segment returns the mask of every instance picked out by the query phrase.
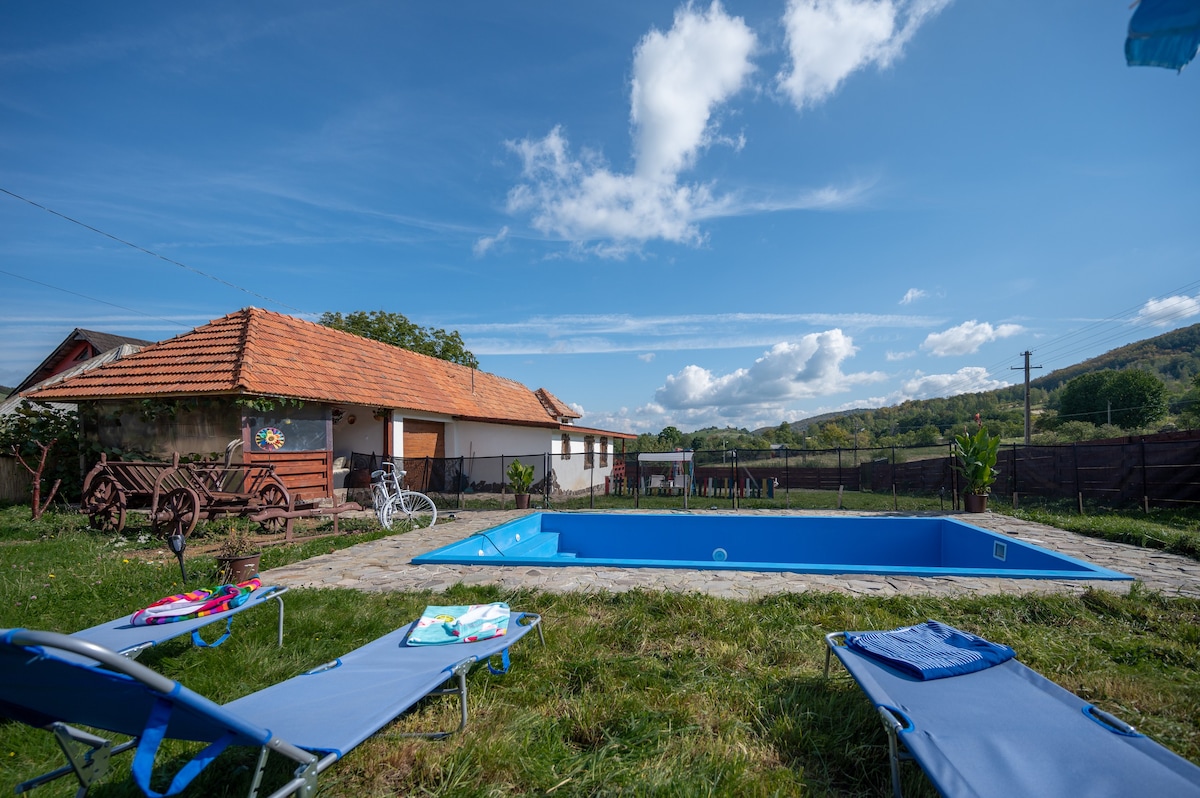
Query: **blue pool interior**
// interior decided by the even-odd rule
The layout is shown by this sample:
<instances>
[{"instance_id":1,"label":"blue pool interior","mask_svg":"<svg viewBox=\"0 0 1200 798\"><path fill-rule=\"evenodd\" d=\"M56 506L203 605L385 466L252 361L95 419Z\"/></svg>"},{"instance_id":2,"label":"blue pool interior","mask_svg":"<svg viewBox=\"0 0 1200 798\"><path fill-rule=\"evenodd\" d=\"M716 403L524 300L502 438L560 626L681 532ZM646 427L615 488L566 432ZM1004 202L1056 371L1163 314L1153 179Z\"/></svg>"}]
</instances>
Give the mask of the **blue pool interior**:
<instances>
[{"instance_id":1,"label":"blue pool interior","mask_svg":"<svg viewBox=\"0 0 1200 798\"><path fill-rule=\"evenodd\" d=\"M533 566L589 566L691 568L816 573L1128 580L1132 577L1013 538L944 517L749 516L677 514L533 513L412 559L414 564L479 564Z\"/></svg>"}]
</instances>

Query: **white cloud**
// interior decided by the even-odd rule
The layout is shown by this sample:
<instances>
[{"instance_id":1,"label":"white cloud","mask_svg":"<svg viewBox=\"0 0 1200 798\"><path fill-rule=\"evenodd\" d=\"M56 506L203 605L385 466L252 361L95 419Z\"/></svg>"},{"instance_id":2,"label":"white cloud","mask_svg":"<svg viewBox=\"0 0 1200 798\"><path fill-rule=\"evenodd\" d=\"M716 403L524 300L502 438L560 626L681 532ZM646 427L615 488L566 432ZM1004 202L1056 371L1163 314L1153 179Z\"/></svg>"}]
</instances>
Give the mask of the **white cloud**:
<instances>
[{"instance_id":1,"label":"white cloud","mask_svg":"<svg viewBox=\"0 0 1200 798\"><path fill-rule=\"evenodd\" d=\"M482 257L496 245L504 241L508 236L509 230L508 226L503 226L495 236L489 237L483 237L478 240L473 247L473 252L476 257Z\"/></svg>"},{"instance_id":2,"label":"white cloud","mask_svg":"<svg viewBox=\"0 0 1200 798\"><path fill-rule=\"evenodd\" d=\"M928 296L927 292L921 289L914 288L910 288L899 302L899 304L906 305L924 297Z\"/></svg>"},{"instance_id":3,"label":"white cloud","mask_svg":"<svg viewBox=\"0 0 1200 798\"><path fill-rule=\"evenodd\" d=\"M672 29L665 34L654 29L642 39L635 52L631 85L631 120L635 140L636 176L654 183L673 183L677 174L691 166L698 152L710 142L713 134L711 118L714 109L742 89L753 68L750 59L756 45L756 37L741 18L726 15L719 2L714 1L706 12L697 12L690 4L677 11Z\"/></svg>"},{"instance_id":4,"label":"white cloud","mask_svg":"<svg viewBox=\"0 0 1200 798\"><path fill-rule=\"evenodd\" d=\"M1014 324L1004 324L994 327L990 323L971 320L939 333L930 333L921 345L921 349L928 351L932 354L940 357L971 354L977 351L983 344L1020 333L1025 328Z\"/></svg>"},{"instance_id":5,"label":"white cloud","mask_svg":"<svg viewBox=\"0 0 1200 798\"><path fill-rule=\"evenodd\" d=\"M1137 323L1165 327L1200 314L1200 297L1174 296L1163 299L1152 299L1147 301L1133 320Z\"/></svg>"},{"instance_id":6,"label":"white cloud","mask_svg":"<svg viewBox=\"0 0 1200 798\"><path fill-rule=\"evenodd\" d=\"M918 372L910 379L903 382L898 392L886 398L885 403L890 405L909 400L950 396L965 393L985 392L1003 387L1011 383L1000 380L992 379L986 369L981 367L965 367L953 373L925 375Z\"/></svg>"},{"instance_id":7,"label":"white cloud","mask_svg":"<svg viewBox=\"0 0 1200 798\"><path fill-rule=\"evenodd\" d=\"M621 256L650 238L695 245L703 239L694 220L724 215L729 200L715 197L707 185L678 183L679 173L691 167L702 150L719 139L739 148L745 139L720 137L712 121L714 111L744 87L754 68L750 60L757 38L741 18L728 16L717 1L700 12L690 4L679 9L669 32L650 31L635 49L631 83L631 117L635 163L632 174L615 173L593 152L574 157L561 126L556 126L544 139L508 142L522 160L522 182L509 192L507 207L510 213L530 213L534 229L574 242L602 239L616 241L596 248L600 255ZM832 201L845 202L845 196L838 194ZM805 200L819 205L820 197Z\"/></svg>"},{"instance_id":8,"label":"white cloud","mask_svg":"<svg viewBox=\"0 0 1200 798\"><path fill-rule=\"evenodd\" d=\"M779 87L798 110L817 104L833 94L844 80L857 70L873 65L885 70L898 58L922 24L948 6L952 0L789 0L783 19L791 62L776 78Z\"/></svg>"},{"instance_id":9,"label":"white cloud","mask_svg":"<svg viewBox=\"0 0 1200 798\"><path fill-rule=\"evenodd\" d=\"M857 351L851 339L839 329L804 336L799 342L780 342L749 366L720 376L698 365L690 365L668 377L655 394L655 403L672 410L714 408L741 413L743 407L770 404L841 392L853 385L884 379L879 373L844 374L840 365Z\"/></svg>"},{"instance_id":10,"label":"white cloud","mask_svg":"<svg viewBox=\"0 0 1200 798\"><path fill-rule=\"evenodd\" d=\"M886 360L892 362L904 360L912 357L916 355L916 351L896 352L888 350L885 354Z\"/></svg>"},{"instance_id":11,"label":"white cloud","mask_svg":"<svg viewBox=\"0 0 1200 798\"><path fill-rule=\"evenodd\" d=\"M642 361L648 363L652 362L655 358L655 352L649 352L638 355L637 358Z\"/></svg>"}]
</instances>

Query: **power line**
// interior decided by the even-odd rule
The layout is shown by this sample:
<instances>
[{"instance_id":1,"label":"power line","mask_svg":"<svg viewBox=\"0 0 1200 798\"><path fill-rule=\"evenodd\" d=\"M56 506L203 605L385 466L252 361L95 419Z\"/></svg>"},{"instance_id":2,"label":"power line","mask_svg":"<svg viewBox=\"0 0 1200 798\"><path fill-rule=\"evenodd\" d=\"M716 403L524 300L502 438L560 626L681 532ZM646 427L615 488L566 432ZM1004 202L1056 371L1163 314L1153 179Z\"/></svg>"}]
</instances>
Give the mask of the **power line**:
<instances>
[{"instance_id":1,"label":"power line","mask_svg":"<svg viewBox=\"0 0 1200 798\"><path fill-rule=\"evenodd\" d=\"M302 314L307 312L235 284L165 256L73 218L6 189L0 186L0 192L98 234L131 248L198 275L265 301Z\"/></svg>"},{"instance_id":2,"label":"power line","mask_svg":"<svg viewBox=\"0 0 1200 798\"><path fill-rule=\"evenodd\" d=\"M106 305L122 310L183 327L190 330L190 326L175 320L154 316L150 314L103 300L39 281L1 269L0 273L12 277L54 290Z\"/></svg>"}]
</instances>

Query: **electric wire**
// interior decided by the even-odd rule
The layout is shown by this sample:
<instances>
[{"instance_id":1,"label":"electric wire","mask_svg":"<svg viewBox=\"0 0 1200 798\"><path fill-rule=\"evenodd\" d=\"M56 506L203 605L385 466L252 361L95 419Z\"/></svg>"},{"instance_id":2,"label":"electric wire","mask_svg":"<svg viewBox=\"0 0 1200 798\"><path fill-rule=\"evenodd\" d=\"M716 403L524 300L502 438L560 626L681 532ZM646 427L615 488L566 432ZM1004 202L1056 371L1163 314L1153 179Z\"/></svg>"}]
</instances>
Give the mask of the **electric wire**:
<instances>
[{"instance_id":1,"label":"electric wire","mask_svg":"<svg viewBox=\"0 0 1200 798\"><path fill-rule=\"evenodd\" d=\"M0 192L40 209L69 222L110 239L116 242L228 287L255 297L264 301L303 314L307 312L300 309L210 274L131 242L50 208L0 186Z\"/></svg>"}]
</instances>

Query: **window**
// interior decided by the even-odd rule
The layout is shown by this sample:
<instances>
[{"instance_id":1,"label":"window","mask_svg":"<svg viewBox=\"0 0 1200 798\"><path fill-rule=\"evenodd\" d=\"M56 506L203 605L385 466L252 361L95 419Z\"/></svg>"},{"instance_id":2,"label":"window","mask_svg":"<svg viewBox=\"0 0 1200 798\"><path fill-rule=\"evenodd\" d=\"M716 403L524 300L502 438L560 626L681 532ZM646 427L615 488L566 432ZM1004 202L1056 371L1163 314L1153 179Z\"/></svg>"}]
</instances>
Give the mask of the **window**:
<instances>
[{"instance_id":1,"label":"window","mask_svg":"<svg viewBox=\"0 0 1200 798\"><path fill-rule=\"evenodd\" d=\"M571 440L569 432L561 435L561 446L560 455L562 460L569 460L571 456Z\"/></svg>"},{"instance_id":2,"label":"window","mask_svg":"<svg viewBox=\"0 0 1200 798\"><path fill-rule=\"evenodd\" d=\"M590 469L594 468L595 460L595 436L589 435L584 437L584 469Z\"/></svg>"},{"instance_id":3,"label":"window","mask_svg":"<svg viewBox=\"0 0 1200 798\"><path fill-rule=\"evenodd\" d=\"M608 467L608 440L607 436L602 436L600 439L600 456L599 467L604 468Z\"/></svg>"}]
</instances>

